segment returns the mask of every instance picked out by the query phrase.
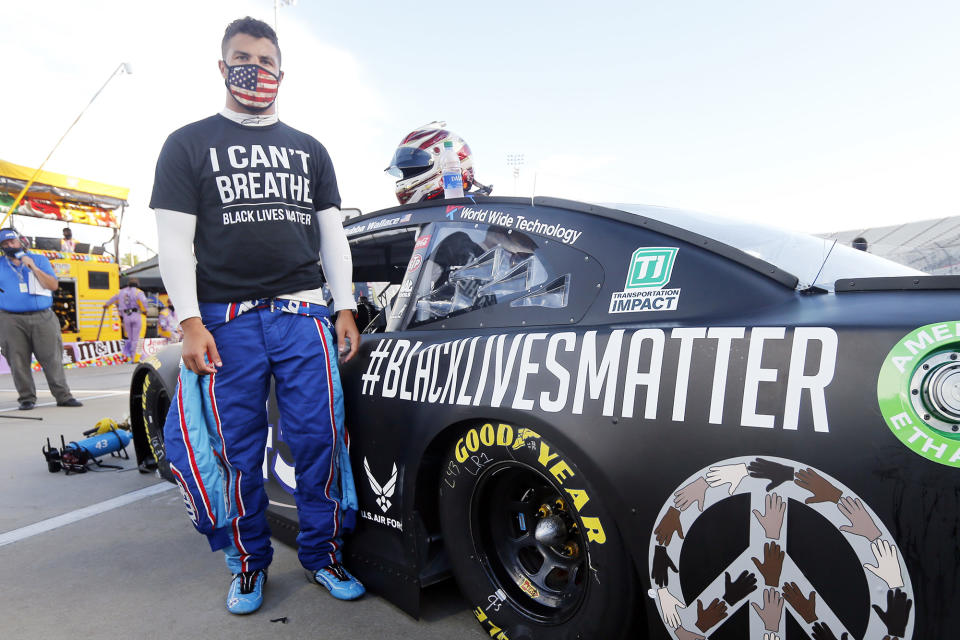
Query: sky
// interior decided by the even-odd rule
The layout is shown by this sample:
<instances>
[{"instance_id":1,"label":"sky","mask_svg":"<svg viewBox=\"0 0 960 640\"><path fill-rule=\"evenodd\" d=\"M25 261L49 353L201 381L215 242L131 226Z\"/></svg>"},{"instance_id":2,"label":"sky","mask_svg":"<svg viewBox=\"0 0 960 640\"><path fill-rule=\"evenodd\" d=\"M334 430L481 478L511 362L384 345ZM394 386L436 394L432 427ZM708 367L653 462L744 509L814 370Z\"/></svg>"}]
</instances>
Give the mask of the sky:
<instances>
[{"instance_id":1,"label":"sky","mask_svg":"<svg viewBox=\"0 0 960 640\"><path fill-rule=\"evenodd\" d=\"M340 2L301 0L276 12L285 75L277 102L281 120L320 139L334 160L344 206L369 211L396 205L393 179L383 172L403 135L428 122L442 119L472 147L477 180L494 186L494 195L551 196L591 202L631 202L697 210L814 234L960 215L960 37L960 4L954 1L818 0L771 2L767 0L677 0L618 2L504 1L430 6L392 1ZM36 168L104 82L112 78L47 163L45 169L131 188L120 250L148 256L157 245L153 215L148 206L157 154L169 132L221 110L225 91L217 66L223 29L234 18L250 15L274 24L274 0L171 0L161 3L35 0L4 9L5 26L0 51L9 64L0 115L3 126L0 159ZM60 223L18 218L25 233L59 236ZM106 229L75 228L77 240L101 242L110 236ZM518 178L507 164L507 154L524 154ZM122 62L130 62L134 73L110 75Z\"/></svg>"}]
</instances>

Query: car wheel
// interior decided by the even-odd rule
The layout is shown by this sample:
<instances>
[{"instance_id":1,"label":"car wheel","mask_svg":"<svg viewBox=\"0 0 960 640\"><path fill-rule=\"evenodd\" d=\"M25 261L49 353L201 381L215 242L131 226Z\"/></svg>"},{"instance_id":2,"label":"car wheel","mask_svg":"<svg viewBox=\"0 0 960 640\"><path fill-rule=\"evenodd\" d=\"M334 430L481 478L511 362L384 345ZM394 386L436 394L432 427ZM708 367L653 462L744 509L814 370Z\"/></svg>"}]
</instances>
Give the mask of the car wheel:
<instances>
[{"instance_id":1,"label":"car wheel","mask_svg":"<svg viewBox=\"0 0 960 640\"><path fill-rule=\"evenodd\" d=\"M169 468L169 462L165 454L163 427L169 407L170 401L166 391L158 374L149 370L143 380L142 395L142 412L145 431L152 455L155 462L157 471L161 477L174 481Z\"/></svg>"},{"instance_id":2,"label":"car wheel","mask_svg":"<svg viewBox=\"0 0 960 640\"><path fill-rule=\"evenodd\" d=\"M616 526L598 491L572 459L530 429L490 423L464 431L443 462L439 496L439 512L444 541L457 583L474 608L474 614L490 637L514 640L597 638L614 639L630 636L635 594L635 575Z\"/></svg>"}]
</instances>

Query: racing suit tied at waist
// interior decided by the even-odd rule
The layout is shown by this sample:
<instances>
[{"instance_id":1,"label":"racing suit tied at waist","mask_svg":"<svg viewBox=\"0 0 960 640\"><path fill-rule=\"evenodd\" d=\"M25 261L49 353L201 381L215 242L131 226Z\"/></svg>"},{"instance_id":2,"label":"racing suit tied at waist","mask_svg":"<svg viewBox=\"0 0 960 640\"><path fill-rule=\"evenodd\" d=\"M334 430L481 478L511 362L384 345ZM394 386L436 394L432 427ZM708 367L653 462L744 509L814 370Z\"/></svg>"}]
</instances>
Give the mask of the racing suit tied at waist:
<instances>
[{"instance_id":1,"label":"racing suit tied at waist","mask_svg":"<svg viewBox=\"0 0 960 640\"><path fill-rule=\"evenodd\" d=\"M229 488L236 485L235 471L224 460L218 426L209 394L205 392L210 375L200 376L181 365L180 374L180 396L175 400L182 403L180 408L181 426L189 435L190 448L189 457L193 473L199 476L208 495L204 495L201 504L197 504L183 485L183 479L175 472L187 508L196 529L208 537L211 549L215 551L230 546L233 542L232 521L238 516L238 508ZM343 528L347 531L354 529L358 505L350 458L344 429L338 429L335 449L339 468L340 502L343 515Z\"/></svg>"}]
</instances>

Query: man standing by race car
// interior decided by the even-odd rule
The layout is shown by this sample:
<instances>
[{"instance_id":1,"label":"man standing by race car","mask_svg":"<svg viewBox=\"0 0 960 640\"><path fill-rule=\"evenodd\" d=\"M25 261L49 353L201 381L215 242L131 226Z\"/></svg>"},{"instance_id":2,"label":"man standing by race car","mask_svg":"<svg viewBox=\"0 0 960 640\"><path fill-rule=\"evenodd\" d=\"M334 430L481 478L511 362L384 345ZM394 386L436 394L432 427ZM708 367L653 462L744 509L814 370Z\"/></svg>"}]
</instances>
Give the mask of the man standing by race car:
<instances>
[{"instance_id":1,"label":"man standing by race car","mask_svg":"<svg viewBox=\"0 0 960 640\"><path fill-rule=\"evenodd\" d=\"M319 255L334 300L336 341L346 361L356 353L359 341L351 292L352 261L339 210L341 202L331 158L319 141L278 121L275 100L283 75L277 36L269 25L249 17L231 22L224 35L219 69L226 85L226 106L219 114L183 127L169 136L158 159L151 206L157 213L162 278L179 314L184 334L180 382L163 430L171 466L194 525L208 537L212 550L223 549L232 578L226 604L230 613L250 613L259 608L272 554L265 514L268 502L261 473L268 430L266 403L273 377L284 439L295 459L299 525L298 554L310 580L327 588L334 597L347 600L362 596L365 588L341 566L341 535L355 515L355 493L344 441L342 400L330 314L323 298Z\"/></svg>"},{"instance_id":2,"label":"man standing by race car","mask_svg":"<svg viewBox=\"0 0 960 640\"><path fill-rule=\"evenodd\" d=\"M62 363L63 351L60 325L52 309L52 294L59 286L55 271L47 258L41 255L27 252L19 234L12 227L0 230L0 292L0 351L9 363L21 410L32 410L36 403L36 390L31 369L31 356L35 355L43 370L50 390L56 399L58 406L75 407L83 405L73 397L67 384Z\"/></svg>"}]
</instances>

